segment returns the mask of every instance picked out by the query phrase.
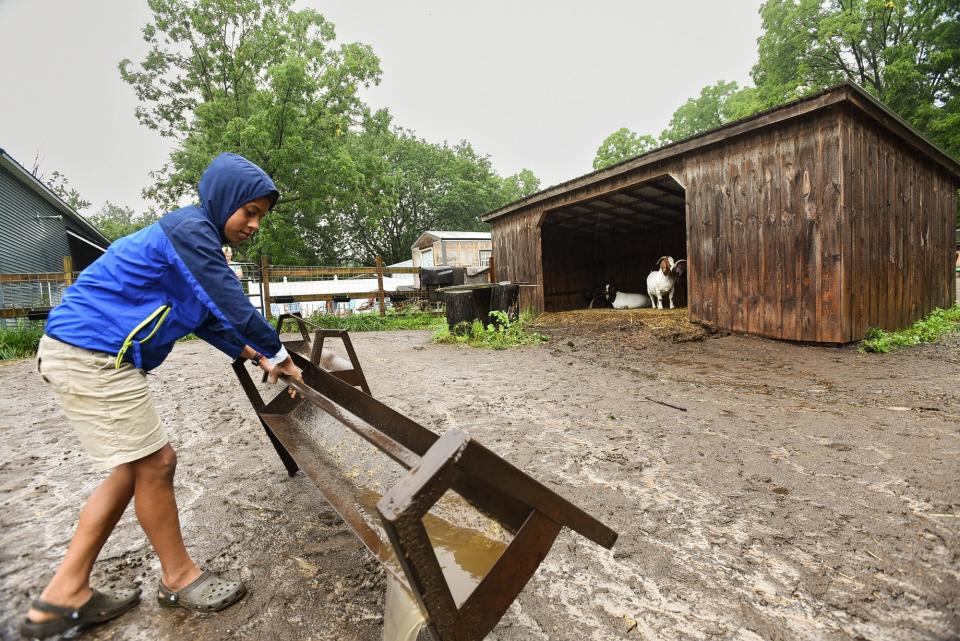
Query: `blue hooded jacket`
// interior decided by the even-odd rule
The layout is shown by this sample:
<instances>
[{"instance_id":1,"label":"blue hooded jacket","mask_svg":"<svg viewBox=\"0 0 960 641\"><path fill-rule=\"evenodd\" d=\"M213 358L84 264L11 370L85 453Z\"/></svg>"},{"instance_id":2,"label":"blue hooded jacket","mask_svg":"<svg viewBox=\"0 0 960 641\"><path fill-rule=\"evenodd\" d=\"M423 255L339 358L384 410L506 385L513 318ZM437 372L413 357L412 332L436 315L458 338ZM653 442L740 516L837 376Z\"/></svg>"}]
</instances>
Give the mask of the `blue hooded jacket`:
<instances>
[{"instance_id":1,"label":"blue hooded jacket","mask_svg":"<svg viewBox=\"0 0 960 641\"><path fill-rule=\"evenodd\" d=\"M225 153L218 156L205 171L199 183L200 206L191 205L166 214L158 222L112 243L107 252L82 272L73 285L66 289L61 303L51 311L44 332L60 341L82 348L118 355L118 364L124 360L148 371L162 364L176 340L192 332L235 359L245 344L271 358L284 352L275 331L249 301L242 286L227 263L221 249L226 242L223 229L229 217L244 204L267 195L274 204L280 194L265 171L239 155Z\"/></svg>"}]
</instances>

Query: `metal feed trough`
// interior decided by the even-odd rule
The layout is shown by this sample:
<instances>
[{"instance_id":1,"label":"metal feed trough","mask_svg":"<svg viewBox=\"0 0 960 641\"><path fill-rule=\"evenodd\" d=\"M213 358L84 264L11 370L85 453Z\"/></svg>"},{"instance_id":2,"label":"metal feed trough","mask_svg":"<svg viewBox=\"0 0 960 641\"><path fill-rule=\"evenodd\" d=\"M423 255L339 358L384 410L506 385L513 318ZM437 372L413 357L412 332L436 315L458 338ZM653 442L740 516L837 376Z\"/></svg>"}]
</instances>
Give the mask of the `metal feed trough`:
<instances>
[{"instance_id":1,"label":"metal feed trough","mask_svg":"<svg viewBox=\"0 0 960 641\"><path fill-rule=\"evenodd\" d=\"M303 373L303 383L283 378L301 397L293 398L284 390L265 403L243 359L232 366L290 476L301 469L313 480L333 507L374 556L417 600L432 634L439 641L480 641L492 630L538 568L564 525L609 550L614 545L617 533L458 430L440 436L372 398L347 332L318 330L311 341L304 319L286 314L278 319L278 333L287 319L296 320L303 339L283 342ZM424 515L451 489L470 505L514 535L494 565L458 606L424 525ZM353 432L407 470L374 504L379 523L364 510L365 492L319 447L304 418L316 415L316 407ZM322 341L333 336L342 339L354 368L330 372L321 367Z\"/></svg>"}]
</instances>

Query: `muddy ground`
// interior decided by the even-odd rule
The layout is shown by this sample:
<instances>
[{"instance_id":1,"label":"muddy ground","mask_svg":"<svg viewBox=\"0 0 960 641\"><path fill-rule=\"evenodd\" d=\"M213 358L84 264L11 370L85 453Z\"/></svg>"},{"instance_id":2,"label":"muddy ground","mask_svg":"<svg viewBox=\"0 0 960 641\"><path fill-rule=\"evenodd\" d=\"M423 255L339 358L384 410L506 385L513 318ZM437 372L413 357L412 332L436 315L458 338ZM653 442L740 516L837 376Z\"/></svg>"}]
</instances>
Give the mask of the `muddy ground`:
<instances>
[{"instance_id":1,"label":"muddy ground","mask_svg":"<svg viewBox=\"0 0 960 641\"><path fill-rule=\"evenodd\" d=\"M458 427L611 525L621 536L611 552L566 531L515 604L488 638L501 641L552 640L945 640L960 637L960 336L888 355L862 355L853 348L803 346L747 337L663 331L609 311L608 322L545 324L553 340L542 346L495 352L430 344L428 332L355 334L354 341L375 396L438 433ZM223 356L201 342L182 343L150 380L160 413L179 455L178 496L188 546L201 565L247 580L252 592L240 605L210 618L159 609L153 599L159 567L131 512L126 513L95 571L95 585L141 583L146 599L134 612L81 636L93 640L255 639L380 641L385 578L306 477L287 478ZM0 633L14 639L16 621L59 561L82 502L98 481L66 424L53 393L41 385L30 360L0 364Z\"/></svg>"}]
</instances>

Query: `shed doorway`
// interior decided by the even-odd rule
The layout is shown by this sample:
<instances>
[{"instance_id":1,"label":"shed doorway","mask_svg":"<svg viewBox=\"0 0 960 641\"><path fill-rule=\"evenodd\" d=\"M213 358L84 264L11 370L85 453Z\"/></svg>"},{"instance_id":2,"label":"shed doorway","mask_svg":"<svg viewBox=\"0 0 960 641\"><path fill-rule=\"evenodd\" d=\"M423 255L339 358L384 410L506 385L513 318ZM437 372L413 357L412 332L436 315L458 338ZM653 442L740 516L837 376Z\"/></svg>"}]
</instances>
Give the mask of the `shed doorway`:
<instances>
[{"instance_id":1,"label":"shed doorway","mask_svg":"<svg viewBox=\"0 0 960 641\"><path fill-rule=\"evenodd\" d=\"M599 293L608 283L620 291L646 293L646 278L661 256L668 255L677 260L686 258L686 201L684 188L669 175L665 175L548 211L540 224L544 310L550 312L585 308L594 294Z\"/></svg>"}]
</instances>

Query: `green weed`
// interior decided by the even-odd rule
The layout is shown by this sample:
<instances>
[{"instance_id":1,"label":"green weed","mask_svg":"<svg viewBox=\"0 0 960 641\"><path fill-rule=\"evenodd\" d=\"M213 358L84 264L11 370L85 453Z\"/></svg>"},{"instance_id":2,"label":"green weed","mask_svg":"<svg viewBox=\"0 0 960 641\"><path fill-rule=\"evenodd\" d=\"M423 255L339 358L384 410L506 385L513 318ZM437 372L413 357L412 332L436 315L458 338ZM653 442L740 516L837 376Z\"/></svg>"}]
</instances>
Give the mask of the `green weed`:
<instances>
[{"instance_id":1,"label":"green weed","mask_svg":"<svg viewBox=\"0 0 960 641\"><path fill-rule=\"evenodd\" d=\"M494 311L489 314L497 322L484 325L481 321L476 320L468 327L455 328L452 332L444 321L442 328L433 337L433 342L447 344L468 345L472 347L495 349L503 349L523 345L535 345L548 341L547 337L534 331L530 331L526 327L533 318L535 314L529 310L521 313L518 319L511 322L507 314L501 311Z\"/></svg>"},{"instance_id":2,"label":"green weed","mask_svg":"<svg viewBox=\"0 0 960 641\"><path fill-rule=\"evenodd\" d=\"M38 322L20 321L15 328L6 328L0 327L0 360L26 358L35 355L40 340L43 334L44 324Z\"/></svg>"},{"instance_id":3,"label":"green weed","mask_svg":"<svg viewBox=\"0 0 960 641\"><path fill-rule=\"evenodd\" d=\"M375 312L367 314L353 314L346 316L340 316L325 314L314 314L306 318L310 323L320 328L345 330L353 332L374 331L419 330L436 330L444 326L444 320L442 316L438 316L431 313L413 310L397 313L389 311L384 317ZM286 321L284 331L298 331L296 325L293 321Z\"/></svg>"},{"instance_id":4,"label":"green weed","mask_svg":"<svg viewBox=\"0 0 960 641\"><path fill-rule=\"evenodd\" d=\"M935 309L924 318L903 329L891 332L871 327L860 344L860 352L867 352L886 353L896 348L934 342L944 334L960 330L960 303L949 309Z\"/></svg>"}]
</instances>

